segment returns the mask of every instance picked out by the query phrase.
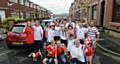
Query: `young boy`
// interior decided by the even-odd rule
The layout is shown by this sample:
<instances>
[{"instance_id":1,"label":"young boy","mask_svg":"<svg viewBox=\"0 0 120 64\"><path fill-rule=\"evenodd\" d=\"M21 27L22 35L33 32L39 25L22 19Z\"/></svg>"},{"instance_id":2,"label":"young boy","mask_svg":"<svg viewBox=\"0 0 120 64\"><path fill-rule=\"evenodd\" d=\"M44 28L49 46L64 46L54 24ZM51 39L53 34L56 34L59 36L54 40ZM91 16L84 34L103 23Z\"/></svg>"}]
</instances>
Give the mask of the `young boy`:
<instances>
[{"instance_id":1,"label":"young boy","mask_svg":"<svg viewBox=\"0 0 120 64\"><path fill-rule=\"evenodd\" d=\"M60 62L60 64L66 64L66 60L65 56L66 48L64 44L63 44L59 41L57 41L57 55L58 59Z\"/></svg>"},{"instance_id":2,"label":"young boy","mask_svg":"<svg viewBox=\"0 0 120 64\"><path fill-rule=\"evenodd\" d=\"M55 41L52 41L50 45L46 46L45 45L45 49L46 49L48 53L46 58L43 59L43 64L47 64L47 60L49 64L50 62L51 64L51 59L53 59L55 63L56 64L58 64L57 55L57 44L56 46Z\"/></svg>"}]
</instances>

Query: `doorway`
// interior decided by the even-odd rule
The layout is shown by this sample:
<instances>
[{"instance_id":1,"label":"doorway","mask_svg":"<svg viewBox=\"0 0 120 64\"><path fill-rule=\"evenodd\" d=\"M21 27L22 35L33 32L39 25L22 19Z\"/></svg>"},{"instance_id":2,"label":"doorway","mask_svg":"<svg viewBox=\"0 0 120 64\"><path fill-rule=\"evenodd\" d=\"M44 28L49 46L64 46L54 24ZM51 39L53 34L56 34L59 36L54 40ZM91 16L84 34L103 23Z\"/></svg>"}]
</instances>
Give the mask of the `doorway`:
<instances>
[{"instance_id":1,"label":"doorway","mask_svg":"<svg viewBox=\"0 0 120 64\"><path fill-rule=\"evenodd\" d=\"M100 15L100 27L103 27L104 25L104 21L105 9L105 1L103 1L101 2Z\"/></svg>"}]
</instances>

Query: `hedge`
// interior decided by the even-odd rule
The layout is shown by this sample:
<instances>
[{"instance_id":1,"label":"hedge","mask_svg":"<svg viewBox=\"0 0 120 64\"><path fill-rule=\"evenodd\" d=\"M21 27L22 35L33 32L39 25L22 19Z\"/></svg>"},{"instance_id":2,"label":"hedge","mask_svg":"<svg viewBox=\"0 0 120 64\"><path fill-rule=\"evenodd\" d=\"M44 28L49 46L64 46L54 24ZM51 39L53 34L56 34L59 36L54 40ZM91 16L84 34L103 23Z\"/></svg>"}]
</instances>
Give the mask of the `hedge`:
<instances>
[{"instance_id":1,"label":"hedge","mask_svg":"<svg viewBox=\"0 0 120 64\"><path fill-rule=\"evenodd\" d=\"M27 20L25 19L21 19L13 17L7 17L9 18L5 18L2 23L2 27L7 30L9 27L9 21L14 21L15 23L24 22Z\"/></svg>"}]
</instances>

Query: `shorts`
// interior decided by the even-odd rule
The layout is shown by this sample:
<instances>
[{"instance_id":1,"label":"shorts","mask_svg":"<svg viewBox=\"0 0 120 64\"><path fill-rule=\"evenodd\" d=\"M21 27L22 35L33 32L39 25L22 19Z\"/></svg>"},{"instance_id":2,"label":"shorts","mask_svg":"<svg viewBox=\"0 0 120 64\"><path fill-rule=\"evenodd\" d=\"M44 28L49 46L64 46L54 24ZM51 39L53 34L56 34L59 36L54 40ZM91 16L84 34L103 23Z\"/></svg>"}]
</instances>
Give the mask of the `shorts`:
<instances>
[{"instance_id":1,"label":"shorts","mask_svg":"<svg viewBox=\"0 0 120 64\"><path fill-rule=\"evenodd\" d=\"M51 58L54 59L56 58L54 57L47 56L46 58L51 59Z\"/></svg>"}]
</instances>

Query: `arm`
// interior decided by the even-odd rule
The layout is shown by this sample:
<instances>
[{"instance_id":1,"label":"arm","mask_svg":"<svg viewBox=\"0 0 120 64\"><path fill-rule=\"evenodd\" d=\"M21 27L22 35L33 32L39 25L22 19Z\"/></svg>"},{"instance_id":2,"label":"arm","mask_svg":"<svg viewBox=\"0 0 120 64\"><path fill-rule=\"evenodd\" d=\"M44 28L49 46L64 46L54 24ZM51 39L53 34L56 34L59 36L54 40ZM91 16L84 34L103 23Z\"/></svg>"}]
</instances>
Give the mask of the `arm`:
<instances>
[{"instance_id":1,"label":"arm","mask_svg":"<svg viewBox=\"0 0 120 64\"><path fill-rule=\"evenodd\" d=\"M40 27L41 34L42 40L43 38L43 31L42 27Z\"/></svg>"},{"instance_id":2,"label":"arm","mask_svg":"<svg viewBox=\"0 0 120 64\"><path fill-rule=\"evenodd\" d=\"M98 28L96 28L96 31L97 39L101 38L100 37L100 31L99 33Z\"/></svg>"}]
</instances>

